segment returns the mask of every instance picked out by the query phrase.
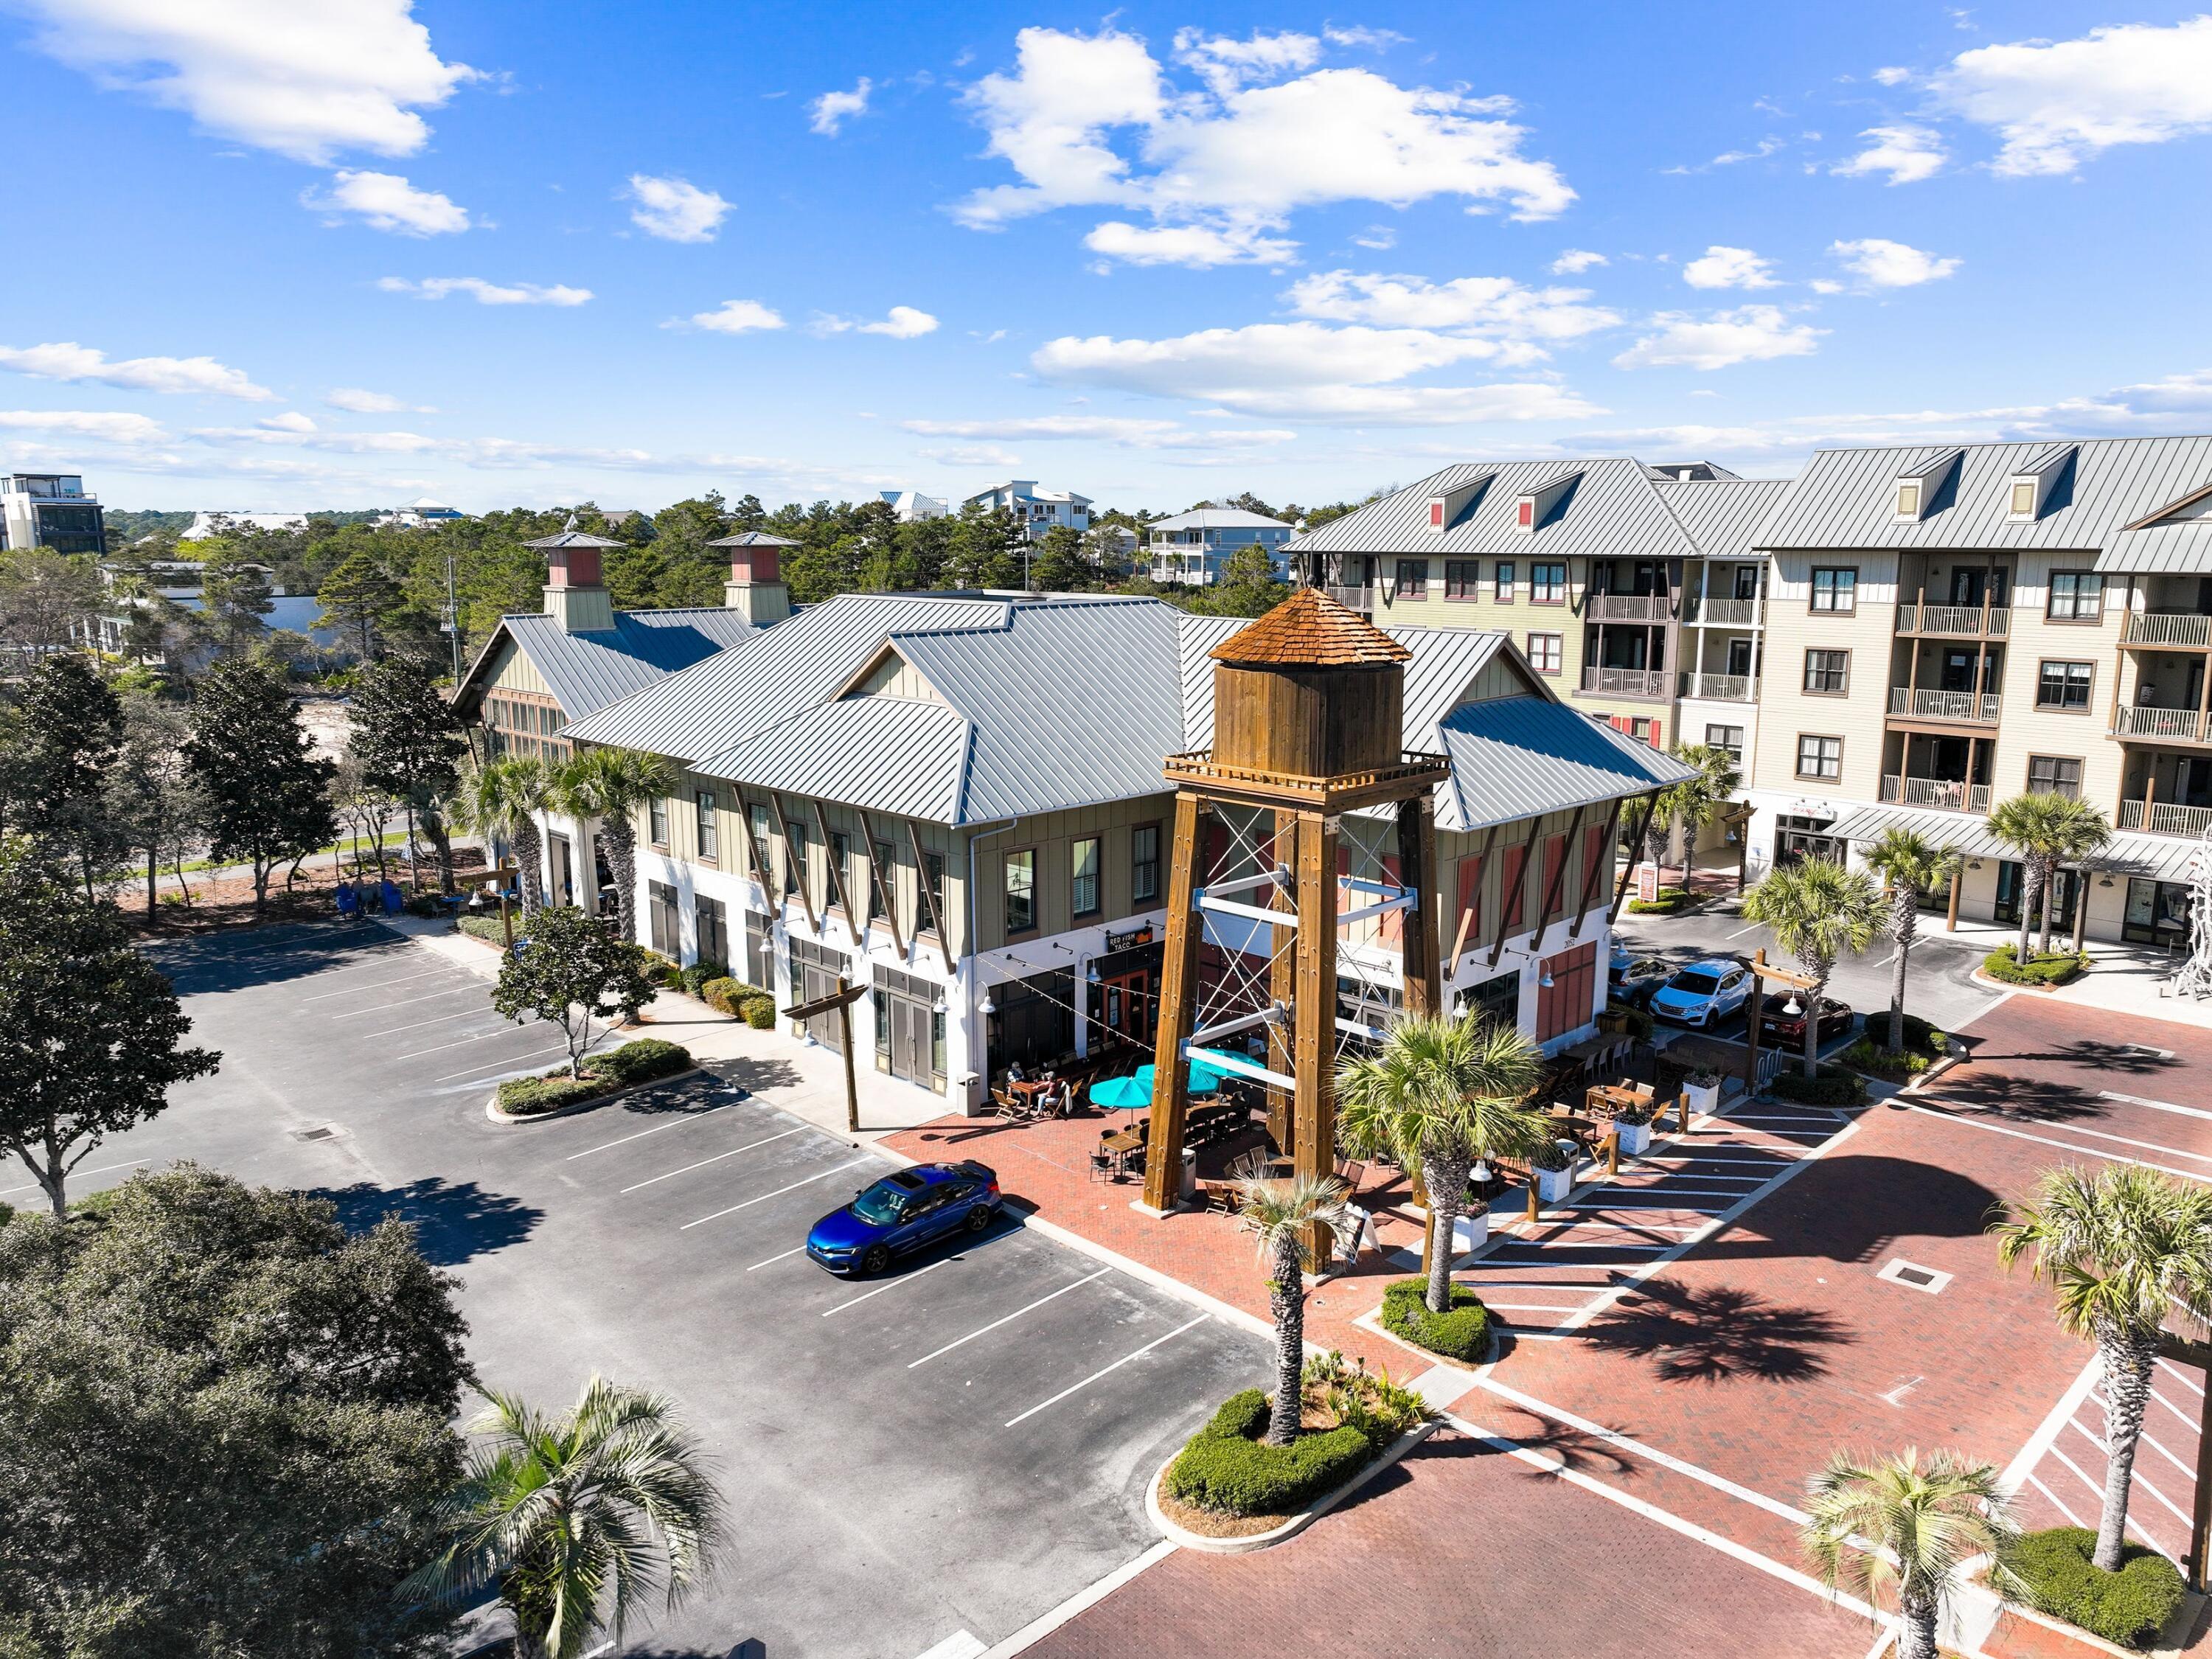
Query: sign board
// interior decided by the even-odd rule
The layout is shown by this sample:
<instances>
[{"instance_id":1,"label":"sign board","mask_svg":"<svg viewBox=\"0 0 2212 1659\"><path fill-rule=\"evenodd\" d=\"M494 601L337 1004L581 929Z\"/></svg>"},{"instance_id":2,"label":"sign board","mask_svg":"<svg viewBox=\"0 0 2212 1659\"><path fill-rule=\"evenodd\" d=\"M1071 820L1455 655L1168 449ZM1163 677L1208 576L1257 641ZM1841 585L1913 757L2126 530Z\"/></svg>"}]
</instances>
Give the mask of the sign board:
<instances>
[{"instance_id":1,"label":"sign board","mask_svg":"<svg viewBox=\"0 0 2212 1659\"><path fill-rule=\"evenodd\" d=\"M1104 948L1107 953L1150 944L1155 937L1153 927L1148 926L1118 934L1108 931L1104 937Z\"/></svg>"},{"instance_id":2,"label":"sign board","mask_svg":"<svg viewBox=\"0 0 2212 1659\"><path fill-rule=\"evenodd\" d=\"M1656 866L1645 865L1639 867L1638 873L1638 898L1640 902L1656 902L1659 896L1659 874Z\"/></svg>"}]
</instances>

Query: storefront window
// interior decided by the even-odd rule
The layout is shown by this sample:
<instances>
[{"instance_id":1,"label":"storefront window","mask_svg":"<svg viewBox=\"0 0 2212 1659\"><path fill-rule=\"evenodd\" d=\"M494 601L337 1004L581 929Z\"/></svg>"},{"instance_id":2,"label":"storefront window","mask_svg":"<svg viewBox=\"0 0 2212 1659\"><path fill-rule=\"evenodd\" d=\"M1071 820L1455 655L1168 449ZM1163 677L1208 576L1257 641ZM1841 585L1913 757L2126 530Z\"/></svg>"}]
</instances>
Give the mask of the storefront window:
<instances>
[{"instance_id":1,"label":"storefront window","mask_svg":"<svg viewBox=\"0 0 2212 1659\"><path fill-rule=\"evenodd\" d=\"M2132 941L2163 944L2185 940L2188 937L2191 908L2190 890L2187 884L2130 878L2123 928L2123 938Z\"/></svg>"}]
</instances>

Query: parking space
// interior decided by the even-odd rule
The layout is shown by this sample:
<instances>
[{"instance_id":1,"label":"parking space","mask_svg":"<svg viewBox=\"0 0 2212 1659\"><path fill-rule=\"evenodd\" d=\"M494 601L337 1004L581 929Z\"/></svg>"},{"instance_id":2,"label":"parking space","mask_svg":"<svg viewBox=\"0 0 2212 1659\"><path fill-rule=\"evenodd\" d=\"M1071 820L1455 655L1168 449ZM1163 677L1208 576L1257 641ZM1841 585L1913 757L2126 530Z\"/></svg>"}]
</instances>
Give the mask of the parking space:
<instances>
[{"instance_id":1,"label":"parking space","mask_svg":"<svg viewBox=\"0 0 2212 1659\"><path fill-rule=\"evenodd\" d=\"M964 1633L988 1646L1139 1554L1152 1541L1141 1495L1157 1466L1229 1392L1267 1380L1267 1344L1151 1285L1006 1220L922 1253L882 1279L848 1281L823 1273L800 1252L809 1224L896 1164L781 1108L798 1079L781 1063L736 1061L571 1117L518 1127L490 1124L479 1108L496 1077L552 1064L558 1032L506 1025L489 1012L486 981L392 938L303 930L281 939L166 952L203 1040L224 1051L222 1073L178 1090L173 1110L93 1162L196 1157L250 1178L323 1191L357 1220L393 1209L417 1221L427 1251L460 1276L472 1357L487 1382L552 1402L568 1398L592 1370L670 1392L715 1454L740 1527L736 1571L668 1622L632 1638L637 1651L721 1655L750 1638L777 1655L915 1656Z\"/></svg>"}]
</instances>

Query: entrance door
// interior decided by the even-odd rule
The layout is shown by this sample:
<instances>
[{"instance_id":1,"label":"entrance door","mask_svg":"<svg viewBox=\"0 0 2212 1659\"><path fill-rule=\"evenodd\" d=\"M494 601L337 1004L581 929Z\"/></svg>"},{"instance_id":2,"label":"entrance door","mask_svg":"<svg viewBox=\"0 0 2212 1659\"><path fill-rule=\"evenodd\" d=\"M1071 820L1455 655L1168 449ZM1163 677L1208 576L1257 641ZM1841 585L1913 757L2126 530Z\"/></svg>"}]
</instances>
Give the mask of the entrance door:
<instances>
[{"instance_id":1,"label":"entrance door","mask_svg":"<svg viewBox=\"0 0 2212 1659\"><path fill-rule=\"evenodd\" d=\"M1150 1045L1152 1040L1152 998L1151 994L1152 975L1141 969L1100 981L1098 1020L1114 1040L1142 1047Z\"/></svg>"},{"instance_id":2,"label":"entrance door","mask_svg":"<svg viewBox=\"0 0 2212 1659\"><path fill-rule=\"evenodd\" d=\"M837 988L836 976L813 963L797 965L801 1001L811 1001L834 994ZM813 1015L806 1023L809 1033L822 1046L835 1053L842 1053L841 1012L834 1009Z\"/></svg>"},{"instance_id":3,"label":"entrance door","mask_svg":"<svg viewBox=\"0 0 2212 1659\"><path fill-rule=\"evenodd\" d=\"M2016 925L2020 922L2024 883L2024 868L2018 861L2004 860L1998 864L1994 918L1998 921Z\"/></svg>"},{"instance_id":4,"label":"entrance door","mask_svg":"<svg viewBox=\"0 0 2212 1659\"><path fill-rule=\"evenodd\" d=\"M550 836L552 892L558 905L569 905L574 902L571 842L566 835L556 833Z\"/></svg>"},{"instance_id":5,"label":"entrance door","mask_svg":"<svg viewBox=\"0 0 2212 1659\"><path fill-rule=\"evenodd\" d=\"M903 997L888 997L890 1022L890 1060L892 1074L900 1079L928 1086L931 1083L930 1023L932 1012L928 1006Z\"/></svg>"}]
</instances>

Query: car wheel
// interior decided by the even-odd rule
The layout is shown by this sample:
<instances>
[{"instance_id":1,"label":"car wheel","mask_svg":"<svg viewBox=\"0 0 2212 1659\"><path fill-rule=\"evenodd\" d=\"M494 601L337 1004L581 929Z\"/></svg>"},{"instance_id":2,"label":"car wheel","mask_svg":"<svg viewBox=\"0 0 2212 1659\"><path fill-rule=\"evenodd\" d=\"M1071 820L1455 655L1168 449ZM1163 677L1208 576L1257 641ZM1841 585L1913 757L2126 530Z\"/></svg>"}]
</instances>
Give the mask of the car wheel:
<instances>
[{"instance_id":1,"label":"car wheel","mask_svg":"<svg viewBox=\"0 0 2212 1659\"><path fill-rule=\"evenodd\" d=\"M966 1222L966 1230L972 1234L980 1234L989 1226L992 1218L992 1212L987 1206L977 1205L969 1213Z\"/></svg>"},{"instance_id":2,"label":"car wheel","mask_svg":"<svg viewBox=\"0 0 2212 1659\"><path fill-rule=\"evenodd\" d=\"M859 1264L859 1271L862 1276L875 1276L885 1271L890 1264L890 1254L887 1247L880 1243L872 1247L863 1255Z\"/></svg>"}]
</instances>

